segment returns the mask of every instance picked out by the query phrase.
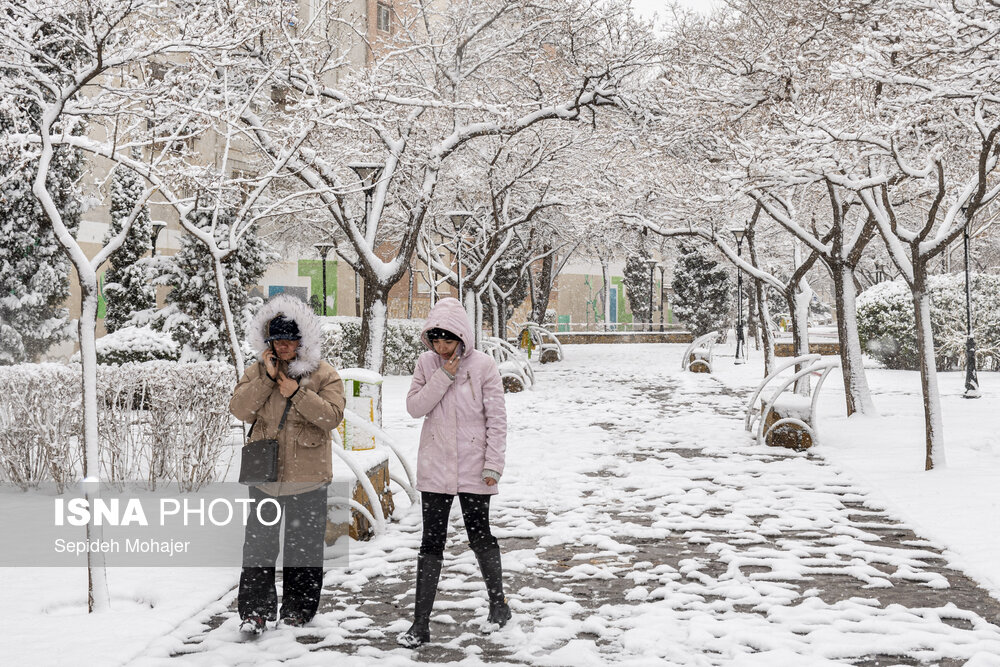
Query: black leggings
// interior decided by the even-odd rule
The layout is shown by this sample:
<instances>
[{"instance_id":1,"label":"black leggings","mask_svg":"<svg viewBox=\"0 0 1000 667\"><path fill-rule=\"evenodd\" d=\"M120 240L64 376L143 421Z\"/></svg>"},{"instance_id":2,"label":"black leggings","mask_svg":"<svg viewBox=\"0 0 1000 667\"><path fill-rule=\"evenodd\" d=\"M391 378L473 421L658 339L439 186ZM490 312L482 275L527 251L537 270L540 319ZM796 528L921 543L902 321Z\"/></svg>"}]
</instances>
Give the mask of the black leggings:
<instances>
[{"instance_id":1,"label":"black leggings","mask_svg":"<svg viewBox=\"0 0 1000 667\"><path fill-rule=\"evenodd\" d=\"M423 529L420 554L439 556L443 554L447 537L448 519L454 496L449 494L421 492L421 498ZM458 493L463 517L471 548L475 553L498 547L498 542L491 532L489 524L489 505L491 496L487 494Z\"/></svg>"}]
</instances>

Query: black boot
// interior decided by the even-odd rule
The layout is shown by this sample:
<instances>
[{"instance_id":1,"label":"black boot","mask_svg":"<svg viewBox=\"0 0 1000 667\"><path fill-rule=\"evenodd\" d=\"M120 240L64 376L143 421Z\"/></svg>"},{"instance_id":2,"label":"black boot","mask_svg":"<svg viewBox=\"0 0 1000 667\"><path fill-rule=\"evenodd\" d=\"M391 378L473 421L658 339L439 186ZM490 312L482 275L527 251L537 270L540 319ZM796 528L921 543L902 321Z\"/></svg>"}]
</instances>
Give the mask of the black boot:
<instances>
[{"instance_id":1,"label":"black boot","mask_svg":"<svg viewBox=\"0 0 1000 667\"><path fill-rule=\"evenodd\" d=\"M484 580L489 598L489 613L487 622L502 627L511 619L512 613L506 601L503 590L501 555L499 546L495 546L475 552Z\"/></svg>"},{"instance_id":2,"label":"black boot","mask_svg":"<svg viewBox=\"0 0 1000 667\"><path fill-rule=\"evenodd\" d=\"M414 648L428 642L430 638L429 627L430 616L436 594L442 563L443 557L419 553L418 558L414 613L414 622L408 631L399 635L396 639L398 643L409 648Z\"/></svg>"}]
</instances>

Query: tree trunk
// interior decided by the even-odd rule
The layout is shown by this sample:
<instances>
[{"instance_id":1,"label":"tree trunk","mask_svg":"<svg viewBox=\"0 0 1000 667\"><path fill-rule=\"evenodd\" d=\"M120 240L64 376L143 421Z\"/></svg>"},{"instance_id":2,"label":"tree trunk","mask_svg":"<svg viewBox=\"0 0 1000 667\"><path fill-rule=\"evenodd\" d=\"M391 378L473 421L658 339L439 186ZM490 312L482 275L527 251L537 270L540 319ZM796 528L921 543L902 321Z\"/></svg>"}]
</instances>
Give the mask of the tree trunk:
<instances>
[{"instance_id":1,"label":"tree trunk","mask_svg":"<svg viewBox=\"0 0 1000 667\"><path fill-rule=\"evenodd\" d=\"M85 498L92 509L95 505L95 500L100 497L100 461L98 428L96 330L98 299L96 276L90 267L76 266L81 290L81 313L78 325L82 379L83 430L85 449L83 468ZM87 550L88 583L88 611L93 612L110 610L110 601L104 552ZM90 543L103 542L103 526L94 523L93 517L86 525L86 541Z\"/></svg>"},{"instance_id":2,"label":"tree trunk","mask_svg":"<svg viewBox=\"0 0 1000 667\"><path fill-rule=\"evenodd\" d=\"M774 344L774 334L771 323L771 318L769 310L769 300L766 293L766 285L760 279L754 279L754 291L756 295L756 303L758 311L758 317L761 323L760 331L762 335L762 343L765 363L764 376L769 376L775 367Z\"/></svg>"},{"instance_id":3,"label":"tree trunk","mask_svg":"<svg viewBox=\"0 0 1000 667\"><path fill-rule=\"evenodd\" d=\"M385 348L387 337L388 310L387 305L390 286L381 285L373 278L364 280L364 306L361 326L359 359L362 367L384 374L385 366ZM381 384L374 387L364 384L363 395L372 396L375 400L374 418L376 426L381 428L382 402L383 393Z\"/></svg>"},{"instance_id":4,"label":"tree trunk","mask_svg":"<svg viewBox=\"0 0 1000 667\"><path fill-rule=\"evenodd\" d=\"M877 414L872 398L864 369L857 323L854 269L846 263L841 262L831 266L834 282L839 349L845 393L847 416L857 413L871 415Z\"/></svg>"},{"instance_id":5,"label":"tree trunk","mask_svg":"<svg viewBox=\"0 0 1000 667\"><path fill-rule=\"evenodd\" d=\"M554 253L548 252L550 249L547 245L544 249L547 253L542 261L542 265L538 280L537 293L533 303L533 311L531 317L532 321L539 325L543 324L550 296L552 283L552 274L554 262Z\"/></svg>"},{"instance_id":6,"label":"tree trunk","mask_svg":"<svg viewBox=\"0 0 1000 667\"><path fill-rule=\"evenodd\" d=\"M756 293L756 289L750 289L746 291L747 305L747 319L746 323L747 331L747 342L752 338L754 342L755 349L759 350L761 347L761 335L757 323L758 315L758 311ZM758 281L754 280L755 284Z\"/></svg>"},{"instance_id":7,"label":"tree trunk","mask_svg":"<svg viewBox=\"0 0 1000 667\"><path fill-rule=\"evenodd\" d=\"M225 269L220 258L213 253L213 270L223 323L229 342L230 351L237 382L244 374L244 361L242 347L236 330L233 316L228 297L228 291L226 284Z\"/></svg>"},{"instance_id":8,"label":"tree trunk","mask_svg":"<svg viewBox=\"0 0 1000 667\"><path fill-rule=\"evenodd\" d=\"M926 284L926 265L917 261L913 261L913 284L911 288L917 332L917 339L925 422L925 470L944 467L946 462L943 444L943 425L941 416L940 399L936 373L936 365L930 314L930 298Z\"/></svg>"},{"instance_id":9,"label":"tree trunk","mask_svg":"<svg viewBox=\"0 0 1000 667\"><path fill-rule=\"evenodd\" d=\"M385 345L387 338L387 307L389 287L379 284L373 277L365 280L364 301L363 313L361 325L359 360L363 367L384 374L385 358Z\"/></svg>"},{"instance_id":10,"label":"tree trunk","mask_svg":"<svg viewBox=\"0 0 1000 667\"><path fill-rule=\"evenodd\" d=\"M500 309L496 295L496 291L490 288L489 293L490 304L491 306L492 336L498 338L502 337L499 332L500 332L501 322Z\"/></svg>"}]
</instances>

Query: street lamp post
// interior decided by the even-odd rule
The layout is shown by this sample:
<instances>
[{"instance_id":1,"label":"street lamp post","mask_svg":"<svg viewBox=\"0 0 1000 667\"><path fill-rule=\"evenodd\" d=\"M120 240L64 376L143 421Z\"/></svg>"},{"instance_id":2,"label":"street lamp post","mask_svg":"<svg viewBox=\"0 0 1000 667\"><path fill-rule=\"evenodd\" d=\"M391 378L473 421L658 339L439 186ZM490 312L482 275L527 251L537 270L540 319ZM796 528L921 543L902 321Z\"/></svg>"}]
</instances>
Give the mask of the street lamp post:
<instances>
[{"instance_id":1,"label":"street lamp post","mask_svg":"<svg viewBox=\"0 0 1000 667\"><path fill-rule=\"evenodd\" d=\"M464 238L464 232L465 226L470 218L474 215L471 211L458 210L446 213L456 230L457 236L457 270L458 298L464 307L463 290L462 261L462 249Z\"/></svg>"},{"instance_id":2,"label":"street lamp post","mask_svg":"<svg viewBox=\"0 0 1000 667\"><path fill-rule=\"evenodd\" d=\"M327 243L315 243L314 248L320 253L322 264L322 291L323 295L322 308L322 315L327 316L327 256L331 249L335 249L335 244Z\"/></svg>"},{"instance_id":3,"label":"street lamp post","mask_svg":"<svg viewBox=\"0 0 1000 667\"><path fill-rule=\"evenodd\" d=\"M737 265L738 280L737 291L737 324L736 331L737 339L736 343L735 364L743 364L746 360L746 355L743 323L742 290L743 283L742 278L742 269ZM742 257L742 242L746 234L746 228L735 228L731 230L737 242L738 257Z\"/></svg>"},{"instance_id":4,"label":"street lamp post","mask_svg":"<svg viewBox=\"0 0 1000 667\"><path fill-rule=\"evenodd\" d=\"M354 171L361 182L365 200L363 230L367 229L373 193L383 171L383 165L379 163L359 163L348 163L348 167ZM359 276L355 270L355 294L356 316L361 317L361 305Z\"/></svg>"},{"instance_id":5,"label":"street lamp post","mask_svg":"<svg viewBox=\"0 0 1000 667\"><path fill-rule=\"evenodd\" d=\"M973 336L971 316L971 289L969 221L967 220L963 232L963 237L965 268L966 322L967 326L966 347L966 373L964 398L977 398L981 397L976 367L976 344Z\"/></svg>"}]
</instances>

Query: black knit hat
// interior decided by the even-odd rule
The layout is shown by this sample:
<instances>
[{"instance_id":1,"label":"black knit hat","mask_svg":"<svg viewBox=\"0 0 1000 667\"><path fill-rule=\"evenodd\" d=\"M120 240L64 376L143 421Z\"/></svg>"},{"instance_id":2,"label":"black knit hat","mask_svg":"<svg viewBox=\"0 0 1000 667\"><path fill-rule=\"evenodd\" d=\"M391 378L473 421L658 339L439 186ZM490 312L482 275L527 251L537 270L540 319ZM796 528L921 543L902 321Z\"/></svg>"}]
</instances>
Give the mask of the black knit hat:
<instances>
[{"instance_id":1,"label":"black knit hat","mask_svg":"<svg viewBox=\"0 0 1000 667\"><path fill-rule=\"evenodd\" d=\"M427 333L428 340L432 341L441 339L444 340L462 341L459 336L452 332L442 328L431 328Z\"/></svg>"},{"instance_id":2,"label":"black knit hat","mask_svg":"<svg viewBox=\"0 0 1000 667\"><path fill-rule=\"evenodd\" d=\"M282 313L268 322L268 336L265 342L270 342L276 340L300 340L301 337L297 323L293 320L284 316Z\"/></svg>"}]
</instances>

